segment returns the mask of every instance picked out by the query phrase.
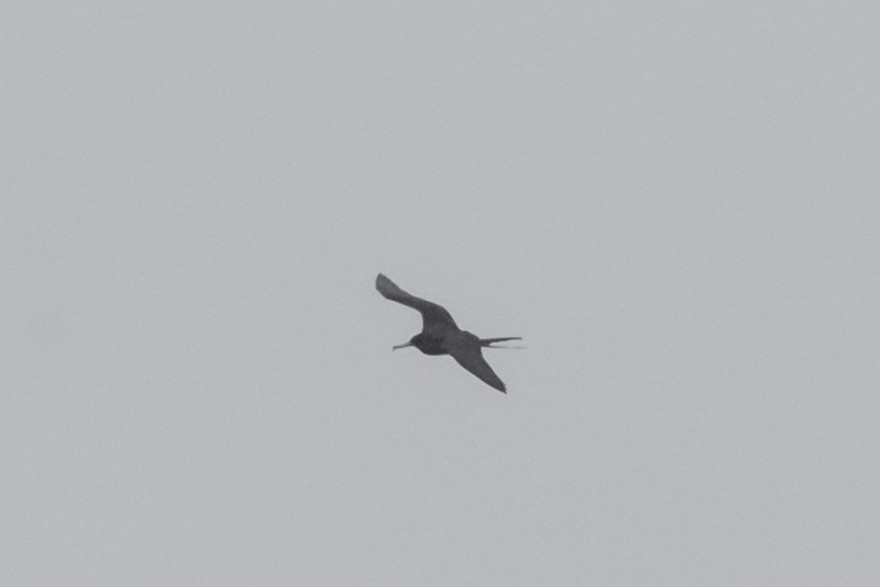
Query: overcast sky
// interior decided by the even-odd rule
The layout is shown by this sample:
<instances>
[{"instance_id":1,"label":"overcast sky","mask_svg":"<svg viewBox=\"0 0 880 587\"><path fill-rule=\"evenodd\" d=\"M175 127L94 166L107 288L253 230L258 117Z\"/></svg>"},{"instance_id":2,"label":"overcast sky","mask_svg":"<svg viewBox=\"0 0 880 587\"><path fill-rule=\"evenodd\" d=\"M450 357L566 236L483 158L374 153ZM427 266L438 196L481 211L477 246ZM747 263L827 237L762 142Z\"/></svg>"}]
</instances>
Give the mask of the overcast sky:
<instances>
[{"instance_id":1,"label":"overcast sky","mask_svg":"<svg viewBox=\"0 0 880 587\"><path fill-rule=\"evenodd\" d=\"M341 585L874 586L880 571L880 9L876 1L600 2L13 2L0 8L0 582L4 585ZM526 350L485 351L510 393L495 392L447 358L391 349L420 330L419 314L381 298L372 285L380 270L409 291L445 305L461 326L483 337L523 335Z\"/></svg>"}]
</instances>

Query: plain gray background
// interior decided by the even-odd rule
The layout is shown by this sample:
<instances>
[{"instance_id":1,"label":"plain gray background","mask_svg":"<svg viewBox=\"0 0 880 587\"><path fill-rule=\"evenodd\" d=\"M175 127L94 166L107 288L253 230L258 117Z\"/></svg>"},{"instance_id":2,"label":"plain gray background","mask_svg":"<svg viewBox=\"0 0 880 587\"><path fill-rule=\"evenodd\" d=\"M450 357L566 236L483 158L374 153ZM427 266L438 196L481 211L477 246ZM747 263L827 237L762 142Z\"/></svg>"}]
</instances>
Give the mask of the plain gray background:
<instances>
[{"instance_id":1,"label":"plain gray background","mask_svg":"<svg viewBox=\"0 0 880 587\"><path fill-rule=\"evenodd\" d=\"M8 2L0 11L0 276L0 584L16 585L875 585L880 571L880 238L880 9L875 1L615 2ZM496 393L448 359L389 349L420 330L418 314L381 298L372 287L379 270L410 291L446 305L462 326L483 336L522 335L527 350L486 352L510 393Z\"/></svg>"}]
</instances>

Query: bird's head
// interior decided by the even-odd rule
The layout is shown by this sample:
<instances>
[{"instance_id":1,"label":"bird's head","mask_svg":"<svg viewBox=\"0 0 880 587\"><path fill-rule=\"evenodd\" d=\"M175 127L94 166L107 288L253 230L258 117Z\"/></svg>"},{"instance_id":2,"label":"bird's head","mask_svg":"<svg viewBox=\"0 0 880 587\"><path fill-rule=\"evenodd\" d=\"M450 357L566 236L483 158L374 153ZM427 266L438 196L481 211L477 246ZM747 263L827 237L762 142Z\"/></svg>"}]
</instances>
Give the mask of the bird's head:
<instances>
[{"instance_id":1,"label":"bird's head","mask_svg":"<svg viewBox=\"0 0 880 587\"><path fill-rule=\"evenodd\" d=\"M414 341L415 337L413 337L413 338L406 342L401 344L395 345L392 347L392 351L399 349L404 348L411 346L414 346Z\"/></svg>"}]
</instances>

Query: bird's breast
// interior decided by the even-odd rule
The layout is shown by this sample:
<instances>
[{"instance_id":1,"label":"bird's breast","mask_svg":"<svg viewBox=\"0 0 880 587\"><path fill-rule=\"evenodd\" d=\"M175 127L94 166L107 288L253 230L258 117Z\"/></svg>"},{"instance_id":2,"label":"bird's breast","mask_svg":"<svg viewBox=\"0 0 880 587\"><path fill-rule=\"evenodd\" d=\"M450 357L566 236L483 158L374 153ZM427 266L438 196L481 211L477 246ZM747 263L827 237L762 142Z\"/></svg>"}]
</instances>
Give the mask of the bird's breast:
<instances>
[{"instance_id":1,"label":"bird's breast","mask_svg":"<svg viewBox=\"0 0 880 587\"><path fill-rule=\"evenodd\" d=\"M446 350L443 347L443 339L437 337L422 335L418 335L412 341L414 346L423 353L429 355L441 355L448 354Z\"/></svg>"}]
</instances>

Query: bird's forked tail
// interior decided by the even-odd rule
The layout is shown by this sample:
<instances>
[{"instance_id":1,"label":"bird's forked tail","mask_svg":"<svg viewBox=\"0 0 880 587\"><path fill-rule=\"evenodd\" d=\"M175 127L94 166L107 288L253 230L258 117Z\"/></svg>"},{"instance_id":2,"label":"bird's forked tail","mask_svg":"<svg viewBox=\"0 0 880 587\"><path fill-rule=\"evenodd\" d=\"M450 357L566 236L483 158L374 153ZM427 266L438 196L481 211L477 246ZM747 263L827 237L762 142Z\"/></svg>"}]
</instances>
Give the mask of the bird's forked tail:
<instances>
[{"instance_id":1,"label":"bird's forked tail","mask_svg":"<svg viewBox=\"0 0 880 587\"><path fill-rule=\"evenodd\" d=\"M520 349L525 347L520 346L508 347L502 347L490 346L495 343L514 340L522 340L522 337L503 337L499 338L494 338L480 339L481 347L497 348Z\"/></svg>"}]
</instances>

